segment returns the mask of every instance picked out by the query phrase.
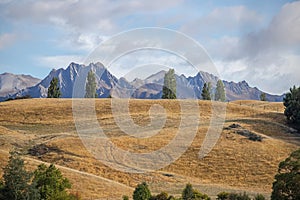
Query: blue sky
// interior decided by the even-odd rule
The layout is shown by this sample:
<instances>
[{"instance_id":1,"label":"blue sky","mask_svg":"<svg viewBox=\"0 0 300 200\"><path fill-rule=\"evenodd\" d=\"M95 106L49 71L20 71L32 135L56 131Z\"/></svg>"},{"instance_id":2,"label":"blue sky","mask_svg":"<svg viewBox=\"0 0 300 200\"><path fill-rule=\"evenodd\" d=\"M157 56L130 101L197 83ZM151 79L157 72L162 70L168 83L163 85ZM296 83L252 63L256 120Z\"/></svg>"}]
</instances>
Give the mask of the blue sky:
<instances>
[{"instance_id":1,"label":"blue sky","mask_svg":"<svg viewBox=\"0 0 300 200\"><path fill-rule=\"evenodd\" d=\"M157 0L145 1L131 0L125 1L117 0L113 1L107 0L94 1L90 0L46 0L42 1L28 0L0 0L0 73L7 72L19 74L29 74L41 78L45 77L53 68L66 68L70 62L82 63L87 56L102 42L120 32L136 28L149 27L161 27L179 31L195 39L204 47L215 64L221 77L226 80L240 81L245 80L252 86L256 86L267 92L278 94L285 92L293 85L300 85L300 2L277 0L253 1L243 0L209 1Z\"/></svg>"}]
</instances>

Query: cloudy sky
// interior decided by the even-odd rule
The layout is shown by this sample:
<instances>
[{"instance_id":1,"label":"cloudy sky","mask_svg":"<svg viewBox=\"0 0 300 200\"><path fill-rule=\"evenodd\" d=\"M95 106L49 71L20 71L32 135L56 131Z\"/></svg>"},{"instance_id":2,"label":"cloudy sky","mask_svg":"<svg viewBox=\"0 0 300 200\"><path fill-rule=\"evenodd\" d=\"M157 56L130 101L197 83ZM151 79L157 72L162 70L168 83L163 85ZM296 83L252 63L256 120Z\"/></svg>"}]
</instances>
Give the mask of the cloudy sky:
<instances>
[{"instance_id":1,"label":"cloudy sky","mask_svg":"<svg viewBox=\"0 0 300 200\"><path fill-rule=\"evenodd\" d=\"M0 73L7 72L29 74L41 78L45 77L52 68L66 68L70 62L77 62L82 63L87 56L102 42L121 32L136 28L149 27L161 27L181 32L194 39L202 45L212 59L222 79L232 81L239 81L246 80L251 86L255 86L267 92L278 94L285 92L293 85L300 85L300 1L269 0L255 1L248 1L228 0L224 1L212 0L203 1L165 0L155 0L147 1L129 0L125 1L117 0L102 0L96 1L90 0L45 0L41 1L29 0L0 0Z\"/></svg>"}]
</instances>

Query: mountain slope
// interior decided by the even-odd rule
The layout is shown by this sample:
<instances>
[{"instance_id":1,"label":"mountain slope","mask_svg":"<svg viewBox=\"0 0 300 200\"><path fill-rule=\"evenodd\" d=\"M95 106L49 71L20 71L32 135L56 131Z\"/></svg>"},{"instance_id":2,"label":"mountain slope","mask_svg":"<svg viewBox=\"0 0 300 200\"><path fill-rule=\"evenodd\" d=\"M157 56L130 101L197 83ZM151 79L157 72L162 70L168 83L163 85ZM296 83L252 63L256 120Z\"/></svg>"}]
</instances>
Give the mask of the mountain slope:
<instances>
[{"instance_id":1,"label":"mountain slope","mask_svg":"<svg viewBox=\"0 0 300 200\"><path fill-rule=\"evenodd\" d=\"M119 80L111 74L101 63L91 64L87 66L82 65L74 63L72 63L65 69L61 69L63 68L57 70L53 69L45 79L44 79L38 84L32 87L27 88L20 91L9 97L13 98L18 96L22 96L29 95L34 98L43 98L47 97L47 92L51 81L54 77L58 77L59 86L62 94L61 98L70 98L72 97L75 81L77 77L82 76L83 73L87 73L90 70L94 70L97 83L97 89L98 87L97 94L101 97L108 97L111 89L116 83Z\"/></svg>"},{"instance_id":2,"label":"mountain slope","mask_svg":"<svg viewBox=\"0 0 300 200\"><path fill-rule=\"evenodd\" d=\"M160 99L162 95L162 88L166 71L160 71L150 76L143 80L138 78L134 79L132 82L128 82L125 78L118 79L107 70L101 63L91 64L87 66L74 63L72 63L65 69L59 69L57 70L53 69L46 78L36 85L22 90L18 90L15 94L6 96L6 98L16 98L14 97L29 95L34 98L43 98L47 97L47 90L53 77L58 77L60 89L61 90L63 98L82 97L85 95L83 94L77 95L78 91L84 91L85 81L84 77L85 77L89 70L93 70L95 73L97 85L97 93L99 98L105 98L110 96L122 98L156 99ZM212 94L215 93L216 84L219 78L209 73L201 71L194 76L186 77L183 75L176 75L177 89L177 98L184 99L201 99L201 94L202 88L205 82L210 82L212 86ZM224 81L223 82L225 86L227 99L228 101L237 100L259 100L262 91L255 87L250 87L246 81L239 82L239 83ZM267 101L282 101L283 95L281 96L266 94ZM81 84L76 86L75 87L82 87L74 89L75 79L79 77ZM73 91L75 92L73 96Z\"/></svg>"},{"instance_id":3,"label":"mountain slope","mask_svg":"<svg viewBox=\"0 0 300 200\"><path fill-rule=\"evenodd\" d=\"M32 77L33 76L27 75L17 75L9 73L2 73L4 74L0 74L0 97L2 97L7 96L7 95L16 93L21 90L35 85L41 81L40 79Z\"/></svg>"}]
</instances>

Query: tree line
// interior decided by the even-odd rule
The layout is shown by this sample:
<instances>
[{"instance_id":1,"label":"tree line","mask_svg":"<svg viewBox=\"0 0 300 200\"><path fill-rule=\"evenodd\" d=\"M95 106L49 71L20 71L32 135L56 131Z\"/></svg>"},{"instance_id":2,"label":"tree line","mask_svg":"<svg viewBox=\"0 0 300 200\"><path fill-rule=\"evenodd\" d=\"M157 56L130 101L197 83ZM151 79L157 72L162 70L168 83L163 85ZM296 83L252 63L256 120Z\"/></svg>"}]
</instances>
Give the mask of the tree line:
<instances>
[{"instance_id":1,"label":"tree line","mask_svg":"<svg viewBox=\"0 0 300 200\"><path fill-rule=\"evenodd\" d=\"M212 98L212 86L210 82L206 83L204 83L201 95L203 100L211 100L213 99L217 101L222 101L222 102L226 101L225 87L224 86L223 82L220 80L217 81L217 82L214 98ZM174 69L171 69L165 74L164 79L164 83L162 93L162 99L176 99L176 79Z\"/></svg>"},{"instance_id":2,"label":"tree line","mask_svg":"<svg viewBox=\"0 0 300 200\"><path fill-rule=\"evenodd\" d=\"M292 152L290 156L280 163L278 167L278 172L275 176L275 180L272 187L271 200L299 200L300 198L300 149ZM211 198L206 194L204 194L193 188L192 184L187 184L183 190L180 197L169 196L166 192L162 192L156 195L152 195L148 185L144 182L145 183L138 184L134 191L132 196L133 200L210 200ZM217 200L263 200L266 198L261 194L257 194L254 198L250 198L249 194L243 193L236 193L220 192L217 196ZM127 200L130 198L127 196L123 196L123 200Z\"/></svg>"},{"instance_id":3,"label":"tree line","mask_svg":"<svg viewBox=\"0 0 300 200\"><path fill-rule=\"evenodd\" d=\"M148 185L146 185L148 184L144 182L142 183L137 185L137 186L134 191L132 196L133 200L211 200L211 196L210 198L207 194L202 193L196 189L193 188L192 184L188 183L182 191L182 193L180 197L176 197L171 195L167 195L169 194L165 192L162 192L156 195L152 195ZM248 194L244 193L236 193L220 192L217 196L217 200L252 200ZM261 194L257 194L254 198L254 200L265 200L265 197ZM123 196L123 200L129 200L129 196Z\"/></svg>"},{"instance_id":4,"label":"tree line","mask_svg":"<svg viewBox=\"0 0 300 200\"><path fill-rule=\"evenodd\" d=\"M97 89L96 78L94 73L91 69L88 73L85 88L85 98L95 98L98 96L96 91ZM48 87L47 98L60 98L62 94L60 90L58 78L57 77L53 77L50 83L50 86Z\"/></svg>"}]
</instances>

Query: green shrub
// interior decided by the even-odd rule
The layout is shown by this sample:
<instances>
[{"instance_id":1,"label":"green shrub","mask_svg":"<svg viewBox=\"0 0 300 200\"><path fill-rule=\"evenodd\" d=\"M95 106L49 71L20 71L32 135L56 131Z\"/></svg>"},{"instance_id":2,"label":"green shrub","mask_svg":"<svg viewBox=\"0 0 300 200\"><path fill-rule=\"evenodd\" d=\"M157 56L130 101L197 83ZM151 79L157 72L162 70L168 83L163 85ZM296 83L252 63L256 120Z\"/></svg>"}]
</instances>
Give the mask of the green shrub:
<instances>
[{"instance_id":1,"label":"green shrub","mask_svg":"<svg viewBox=\"0 0 300 200\"><path fill-rule=\"evenodd\" d=\"M138 185L135 189L134 193L133 194L133 200L149 200L151 197L151 193L149 189L147 184L144 181L143 183Z\"/></svg>"}]
</instances>

